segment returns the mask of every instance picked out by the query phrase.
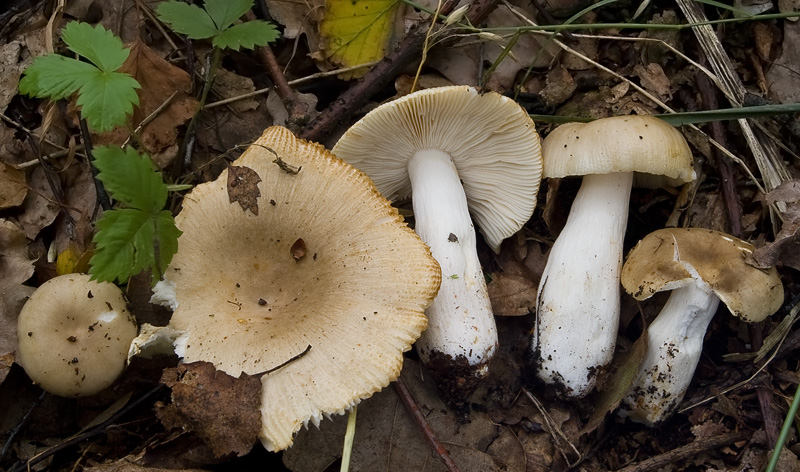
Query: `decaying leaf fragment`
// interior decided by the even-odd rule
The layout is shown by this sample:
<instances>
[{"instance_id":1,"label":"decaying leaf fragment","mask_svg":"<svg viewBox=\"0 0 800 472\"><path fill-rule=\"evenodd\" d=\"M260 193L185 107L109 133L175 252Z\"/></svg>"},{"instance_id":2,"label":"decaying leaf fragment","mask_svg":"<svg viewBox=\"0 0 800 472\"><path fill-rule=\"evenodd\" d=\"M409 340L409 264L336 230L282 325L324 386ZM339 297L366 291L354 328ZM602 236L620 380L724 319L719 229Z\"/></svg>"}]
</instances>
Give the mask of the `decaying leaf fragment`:
<instances>
[{"instance_id":1,"label":"decaying leaf fragment","mask_svg":"<svg viewBox=\"0 0 800 472\"><path fill-rule=\"evenodd\" d=\"M254 170L245 166L230 166L227 181L227 189L229 197L231 203L238 202L242 209L246 211L248 210L255 215L259 215L258 199L261 195L258 184L262 180Z\"/></svg>"},{"instance_id":2,"label":"decaying leaf fragment","mask_svg":"<svg viewBox=\"0 0 800 472\"><path fill-rule=\"evenodd\" d=\"M172 403L158 407L157 415L166 428L179 428L195 431L218 457L234 453L241 456L247 453L256 443L261 427L260 405L261 393L261 382L259 376L252 376L242 373L240 377L236 378L214 368L213 364L206 362L194 362L165 370L162 376L162 382L172 389Z\"/></svg>"},{"instance_id":3,"label":"decaying leaf fragment","mask_svg":"<svg viewBox=\"0 0 800 472\"><path fill-rule=\"evenodd\" d=\"M22 204L27 193L27 186L25 180L24 172L21 171L0 162L0 210L18 206Z\"/></svg>"}]
</instances>

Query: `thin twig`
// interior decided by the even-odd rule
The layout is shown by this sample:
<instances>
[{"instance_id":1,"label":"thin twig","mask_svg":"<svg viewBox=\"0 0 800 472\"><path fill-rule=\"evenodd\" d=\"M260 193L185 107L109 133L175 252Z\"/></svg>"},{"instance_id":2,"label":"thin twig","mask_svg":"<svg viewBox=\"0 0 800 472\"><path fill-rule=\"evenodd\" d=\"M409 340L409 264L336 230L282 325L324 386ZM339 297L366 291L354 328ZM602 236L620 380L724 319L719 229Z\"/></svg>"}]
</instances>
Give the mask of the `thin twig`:
<instances>
[{"instance_id":1,"label":"thin twig","mask_svg":"<svg viewBox=\"0 0 800 472\"><path fill-rule=\"evenodd\" d=\"M428 422L425 416L420 410L410 391L402 379L399 376L393 383L396 392L422 431L426 440L434 451L440 458L449 472L459 472L459 469L453 461L444 445L438 439L435 433Z\"/></svg>"},{"instance_id":2,"label":"thin twig","mask_svg":"<svg viewBox=\"0 0 800 472\"><path fill-rule=\"evenodd\" d=\"M751 431L740 430L740 431L723 434L715 437L698 439L686 445L626 467L615 472L646 472L656 470L679 461L694 458L700 453L733 443L739 441L750 438L753 435Z\"/></svg>"},{"instance_id":3,"label":"thin twig","mask_svg":"<svg viewBox=\"0 0 800 472\"><path fill-rule=\"evenodd\" d=\"M84 147L84 151L87 156L90 156L89 161L96 189L97 201L100 206L106 211L112 208L111 202L102 182L97 179L98 171L93 162L94 158L92 152L92 144L90 135L87 124L83 117L79 121L82 140Z\"/></svg>"}]
</instances>

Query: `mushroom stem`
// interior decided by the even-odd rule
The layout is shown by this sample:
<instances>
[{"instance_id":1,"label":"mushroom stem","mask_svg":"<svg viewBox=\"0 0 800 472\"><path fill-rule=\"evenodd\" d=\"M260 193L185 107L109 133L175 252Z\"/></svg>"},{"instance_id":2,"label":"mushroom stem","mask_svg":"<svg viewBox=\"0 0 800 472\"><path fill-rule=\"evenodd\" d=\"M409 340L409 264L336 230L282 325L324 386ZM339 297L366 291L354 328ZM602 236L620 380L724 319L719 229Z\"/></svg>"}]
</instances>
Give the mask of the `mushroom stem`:
<instances>
[{"instance_id":1,"label":"mushroom stem","mask_svg":"<svg viewBox=\"0 0 800 472\"><path fill-rule=\"evenodd\" d=\"M477 254L475 231L468 211L467 200L456 167L447 153L437 150L429 149L416 152L407 165L412 188L415 230L422 240L428 244L435 259L439 262L442 272L441 288L431 306L426 311L429 325L416 343L421 359L434 371L452 378L454 371L460 379L484 375L488 370L488 364L497 346L497 332L485 282Z\"/></svg>"},{"instance_id":2,"label":"mushroom stem","mask_svg":"<svg viewBox=\"0 0 800 472\"><path fill-rule=\"evenodd\" d=\"M708 285L696 278L695 281L687 286L673 290L668 300L657 317L647 330L648 344L645 357L630 391L624 400L619 415L650 426L668 417L680 403L690 383L701 355L704 336L710 322L717 310L720 300Z\"/></svg>"},{"instance_id":3,"label":"mushroom stem","mask_svg":"<svg viewBox=\"0 0 800 472\"><path fill-rule=\"evenodd\" d=\"M573 203L566 225L552 247L540 282L537 304L537 318L532 347L538 369L538 377L546 383L558 385L567 396L583 397L594 387L599 371L612 360L619 319L620 275L624 235L627 222L629 199L633 173L614 173L602 175L586 175Z\"/></svg>"}]
</instances>

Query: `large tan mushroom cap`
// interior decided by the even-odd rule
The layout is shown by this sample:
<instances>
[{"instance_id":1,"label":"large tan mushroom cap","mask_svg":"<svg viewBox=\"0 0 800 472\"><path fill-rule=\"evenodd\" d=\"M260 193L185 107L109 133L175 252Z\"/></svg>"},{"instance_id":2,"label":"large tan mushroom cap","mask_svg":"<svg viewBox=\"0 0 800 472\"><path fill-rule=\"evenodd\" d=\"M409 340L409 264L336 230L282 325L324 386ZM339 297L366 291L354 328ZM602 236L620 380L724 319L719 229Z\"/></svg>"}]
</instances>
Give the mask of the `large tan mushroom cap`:
<instances>
[{"instance_id":1,"label":"large tan mushroom cap","mask_svg":"<svg viewBox=\"0 0 800 472\"><path fill-rule=\"evenodd\" d=\"M784 301L783 285L775 268L759 269L746 262L755 248L749 243L717 231L695 228L669 228L655 231L644 238L632 249L622 270L621 281L626 291L639 300L647 299L657 292L679 288L692 283L692 274L685 264L689 264L710 287L733 314L749 322L761 321L776 312Z\"/></svg>"},{"instance_id":2,"label":"large tan mushroom cap","mask_svg":"<svg viewBox=\"0 0 800 472\"><path fill-rule=\"evenodd\" d=\"M373 110L355 124L342 136L333 149L334 154L365 172L385 197L393 201L411 196L411 185L408 175L408 161L418 150L435 149L446 152L452 159L463 185L470 212L490 247L497 252L502 240L516 233L530 217L535 207L542 170L541 144L533 122L525 110L512 100L494 92L480 93L468 86L452 86L422 90L385 104Z\"/></svg>"},{"instance_id":3,"label":"large tan mushroom cap","mask_svg":"<svg viewBox=\"0 0 800 472\"><path fill-rule=\"evenodd\" d=\"M93 395L112 384L125 369L129 347L138 330L136 321L127 307L127 303L121 290L111 283L90 281L90 276L85 274L67 274L48 280L37 289L23 307L18 318L17 330L19 342L17 360L32 380L51 393L65 397L72 397Z\"/></svg>"},{"instance_id":4,"label":"large tan mushroom cap","mask_svg":"<svg viewBox=\"0 0 800 472\"><path fill-rule=\"evenodd\" d=\"M631 115L600 119L587 123L567 123L556 128L548 135L543 144L544 164L544 177L551 178L621 172L635 172L673 179L673 183L684 183L694 179L693 160L691 152L686 141L678 130L661 119L650 116L639 116ZM652 179L648 182L636 182L643 186L656 186L658 182Z\"/></svg>"},{"instance_id":5,"label":"large tan mushroom cap","mask_svg":"<svg viewBox=\"0 0 800 472\"><path fill-rule=\"evenodd\" d=\"M339 413L375 393L399 375L403 355L426 327L425 311L440 285L440 270L430 252L365 175L316 144L298 140L285 128L271 127L232 166L248 167L259 175L258 216L228 199L228 169L215 181L197 186L186 198L176 221L183 234L165 279L173 285L178 303L170 326L188 332L182 354L185 362L207 361L231 375L263 373L286 362L312 346L308 353L262 378L262 443L272 451L291 446L293 434L309 420L317 424L323 416ZM301 169L294 175L275 163L276 155L286 164Z\"/></svg>"}]
</instances>

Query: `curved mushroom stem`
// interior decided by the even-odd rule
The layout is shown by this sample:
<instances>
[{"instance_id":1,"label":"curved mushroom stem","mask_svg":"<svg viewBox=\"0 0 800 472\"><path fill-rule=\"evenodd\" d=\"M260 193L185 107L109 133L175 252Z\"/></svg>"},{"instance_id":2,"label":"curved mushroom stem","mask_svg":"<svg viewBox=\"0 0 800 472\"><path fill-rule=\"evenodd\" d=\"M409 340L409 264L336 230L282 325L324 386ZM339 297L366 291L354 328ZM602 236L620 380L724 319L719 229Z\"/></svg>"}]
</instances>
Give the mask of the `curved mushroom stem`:
<instances>
[{"instance_id":1,"label":"curved mushroom stem","mask_svg":"<svg viewBox=\"0 0 800 472\"><path fill-rule=\"evenodd\" d=\"M428 326L416 343L417 349L424 363L437 375L440 386L447 393L458 393L471 379L485 375L488 370L488 363L497 347L497 332L483 274L477 254L475 230L469 215L466 196L454 164L447 153L436 150L418 151L409 161L408 169L412 190L416 232L429 246L442 271L442 283L436 298L427 310Z\"/></svg>"},{"instance_id":2,"label":"curved mushroom stem","mask_svg":"<svg viewBox=\"0 0 800 472\"><path fill-rule=\"evenodd\" d=\"M566 225L552 247L540 282L537 303L537 317L532 346L539 378L549 384L556 384L566 396L583 397L594 387L597 376L613 357L619 319L620 275L624 234L627 222L628 206L633 173L615 173L611 174L585 176L580 189L573 203Z\"/></svg>"},{"instance_id":3,"label":"curved mushroom stem","mask_svg":"<svg viewBox=\"0 0 800 472\"><path fill-rule=\"evenodd\" d=\"M682 399L690 383L701 355L704 336L710 322L717 310L720 300L706 283L696 279L691 285L673 290L667 302L648 330L648 344L646 354L630 392L624 399L618 415L650 426L670 416Z\"/></svg>"}]
</instances>

